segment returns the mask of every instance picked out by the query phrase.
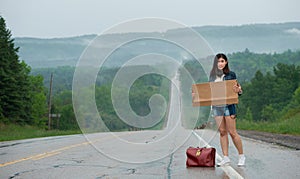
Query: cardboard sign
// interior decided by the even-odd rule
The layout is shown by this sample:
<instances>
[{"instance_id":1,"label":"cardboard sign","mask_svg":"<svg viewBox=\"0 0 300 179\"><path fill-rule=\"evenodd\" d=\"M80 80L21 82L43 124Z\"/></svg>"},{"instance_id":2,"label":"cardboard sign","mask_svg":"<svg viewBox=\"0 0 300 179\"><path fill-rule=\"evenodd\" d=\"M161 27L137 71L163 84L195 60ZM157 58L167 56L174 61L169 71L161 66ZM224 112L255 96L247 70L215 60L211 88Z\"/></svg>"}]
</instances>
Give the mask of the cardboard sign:
<instances>
[{"instance_id":1,"label":"cardboard sign","mask_svg":"<svg viewBox=\"0 0 300 179\"><path fill-rule=\"evenodd\" d=\"M233 87L237 84L237 80L224 80L226 81L216 82L210 82L197 84L193 84L192 87L193 98L192 99L193 106L207 106L216 105L233 104L237 104L238 102L238 95L235 91L234 93Z\"/></svg>"}]
</instances>

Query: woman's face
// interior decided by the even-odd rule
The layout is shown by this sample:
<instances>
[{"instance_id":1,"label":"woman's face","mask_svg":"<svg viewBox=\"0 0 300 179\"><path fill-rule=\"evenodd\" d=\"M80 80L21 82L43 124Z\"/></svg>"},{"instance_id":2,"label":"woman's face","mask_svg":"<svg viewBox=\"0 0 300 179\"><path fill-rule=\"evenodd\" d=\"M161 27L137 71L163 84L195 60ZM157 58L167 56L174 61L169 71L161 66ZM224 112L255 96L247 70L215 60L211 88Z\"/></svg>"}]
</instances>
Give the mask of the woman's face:
<instances>
[{"instance_id":1,"label":"woman's face","mask_svg":"<svg viewBox=\"0 0 300 179\"><path fill-rule=\"evenodd\" d=\"M227 62L227 61L224 60L226 59L220 58L218 60L218 69L220 70L224 70L222 69L226 66Z\"/></svg>"}]
</instances>

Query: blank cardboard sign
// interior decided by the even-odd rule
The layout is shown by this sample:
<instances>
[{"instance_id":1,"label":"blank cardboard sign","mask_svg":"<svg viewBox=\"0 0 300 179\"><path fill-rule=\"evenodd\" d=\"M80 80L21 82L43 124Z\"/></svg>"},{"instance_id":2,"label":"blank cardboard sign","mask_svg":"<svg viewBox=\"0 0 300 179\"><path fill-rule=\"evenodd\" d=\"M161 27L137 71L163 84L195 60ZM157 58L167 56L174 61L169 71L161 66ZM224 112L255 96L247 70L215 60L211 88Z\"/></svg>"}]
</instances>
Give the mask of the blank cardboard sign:
<instances>
[{"instance_id":1,"label":"blank cardboard sign","mask_svg":"<svg viewBox=\"0 0 300 179\"><path fill-rule=\"evenodd\" d=\"M234 93L233 87L237 84L237 80L224 80L226 81L216 82L210 82L197 84L193 84L192 87L193 98L192 99L193 106L207 106L216 105L233 104L237 104L238 102L238 95L235 91Z\"/></svg>"}]
</instances>

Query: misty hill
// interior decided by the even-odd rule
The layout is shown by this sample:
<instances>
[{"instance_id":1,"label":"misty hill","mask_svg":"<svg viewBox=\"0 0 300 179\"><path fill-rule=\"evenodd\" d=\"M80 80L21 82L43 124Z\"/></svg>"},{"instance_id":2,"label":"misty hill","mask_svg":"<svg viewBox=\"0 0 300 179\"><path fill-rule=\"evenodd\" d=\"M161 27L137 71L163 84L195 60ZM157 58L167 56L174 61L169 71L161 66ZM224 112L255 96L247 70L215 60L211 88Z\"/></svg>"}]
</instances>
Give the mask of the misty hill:
<instances>
[{"instance_id":1,"label":"misty hill","mask_svg":"<svg viewBox=\"0 0 300 179\"><path fill-rule=\"evenodd\" d=\"M275 52L280 53L289 49L292 50L300 50L300 22L295 22L293 23L269 24L258 24L235 26L211 26L193 27L208 43L215 52L221 52L230 53L244 51L247 47L251 52L262 53L271 53ZM23 60L33 68L66 66L75 66L83 51L96 36L97 35L84 35L84 36L61 38L46 39L32 38L15 38L15 44L20 47L19 53L21 60ZM141 54L153 52L165 54L170 56L179 60L180 50L176 46L160 42L154 42L148 43L140 42L127 44L119 48L104 65L109 66L120 66L124 61ZM124 34L115 34L105 35L105 44L99 49L108 47L113 44L117 43L121 39L130 39L133 37L141 37L151 33L126 33ZM180 35L184 33L184 29L175 29L162 33L152 33L150 34L155 34L159 37L168 34L172 34L176 38L187 39L191 37Z\"/></svg>"}]
</instances>

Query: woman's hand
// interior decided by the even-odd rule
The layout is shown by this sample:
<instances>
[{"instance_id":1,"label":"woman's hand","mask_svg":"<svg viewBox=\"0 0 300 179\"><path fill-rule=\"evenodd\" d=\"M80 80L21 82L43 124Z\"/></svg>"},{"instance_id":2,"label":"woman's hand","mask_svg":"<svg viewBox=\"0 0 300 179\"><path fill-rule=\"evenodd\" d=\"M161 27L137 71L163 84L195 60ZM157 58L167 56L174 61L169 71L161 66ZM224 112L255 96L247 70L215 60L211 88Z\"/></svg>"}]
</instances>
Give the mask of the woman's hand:
<instances>
[{"instance_id":1,"label":"woman's hand","mask_svg":"<svg viewBox=\"0 0 300 179\"><path fill-rule=\"evenodd\" d=\"M237 83L237 84L233 86L234 93L235 92L241 94L242 93L242 89L239 83Z\"/></svg>"},{"instance_id":2,"label":"woman's hand","mask_svg":"<svg viewBox=\"0 0 300 179\"><path fill-rule=\"evenodd\" d=\"M192 96L192 99L194 99L195 95L196 95L194 91L192 89L192 94L191 92Z\"/></svg>"}]
</instances>

